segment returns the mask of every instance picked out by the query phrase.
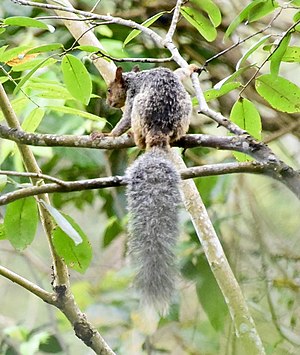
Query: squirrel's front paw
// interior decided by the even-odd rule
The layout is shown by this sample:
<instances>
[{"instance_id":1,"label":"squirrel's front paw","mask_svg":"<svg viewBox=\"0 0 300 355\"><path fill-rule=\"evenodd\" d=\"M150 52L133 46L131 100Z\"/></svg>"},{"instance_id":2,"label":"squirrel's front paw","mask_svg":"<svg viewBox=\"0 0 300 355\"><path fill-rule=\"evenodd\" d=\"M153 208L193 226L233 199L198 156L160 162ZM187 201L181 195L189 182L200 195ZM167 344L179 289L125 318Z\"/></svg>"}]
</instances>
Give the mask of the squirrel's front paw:
<instances>
[{"instance_id":1,"label":"squirrel's front paw","mask_svg":"<svg viewBox=\"0 0 300 355\"><path fill-rule=\"evenodd\" d=\"M101 139L103 138L111 135L108 131L107 133L101 132L95 132L97 131L93 132L90 135L90 136L92 140Z\"/></svg>"}]
</instances>

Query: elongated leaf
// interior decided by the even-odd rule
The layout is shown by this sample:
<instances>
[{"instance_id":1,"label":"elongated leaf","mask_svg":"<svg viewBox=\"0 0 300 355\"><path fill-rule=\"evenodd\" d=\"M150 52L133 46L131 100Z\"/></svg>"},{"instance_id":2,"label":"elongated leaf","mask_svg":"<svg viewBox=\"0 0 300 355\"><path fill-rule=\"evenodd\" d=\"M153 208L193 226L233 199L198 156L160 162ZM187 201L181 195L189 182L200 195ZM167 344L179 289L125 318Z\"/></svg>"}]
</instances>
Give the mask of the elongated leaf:
<instances>
[{"instance_id":1,"label":"elongated leaf","mask_svg":"<svg viewBox=\"0 0 300 355\"><path fill-rule=\"evenodd\" d=\"M16 57L21 56L23 57L27 51L30 47L28 46L18 46L20 47L12 48L6 51L0 55L0 62L4 62L5 63Z\"/></svg>"},{"instance_id":2,"label":"elongated leaf","mask_svg":"<svg viewBox=\"0 0 300 355\"><path fill-rule=\"evenodd\" d=\"M6 187L7 183L7 175L0 175L0 192Z\"/></svg>"},{"instance_id":3,"label":"elongated leaf","mask_svg":"<svg viewBox=\"0 0 300 355\"><path fill-rule=\"evenodd\" d=\"M46 59L39 63L29 72L22 78L14 90L14 94L17 94L18 92L21 88L32 76L38 69L42 67L44 63L48 63L46 62L52 58L46 58Z\"/></svg>"},{"instance_id":4,"label":"elongated leaf","mask_svg":"<svg viewBox=\"0 0 300 355\"><path fill-rule=\"evenodd\" d=\"M222 96L237 88L241 86L241 83L237 82L230 82L225 84L219 89L210 89L204 92L205 98L208 101L210 101Z\"/></svg>"},{"instance_id":5,"label":"elongated leaf","mask_svg":"<svg viewBox=\"0 0 300 355\"><path fill-rule=\"evenodd\" d=\"M97 52L100 50L103 51L102 49L95 46L83 45L82 46L78 46L74 47L77 49L81 49L79 50L85 51L90 53Z\"/></svg>"},{"instance_id":6,"label":"elongated leaf","mask_svg":"<svg viewBox=\"0 0 300 355\"><path fill-rule=\"evenodd\" d=\"M75 115L92 120L92 121L103 122L103 125L105 125L106 121L106 119L92 114L87 112L72 108L64 106L46 106L46 108L52 111L60 112L68 114Z\"/></svg>"},{"instance_id":7,"label":"elongated leaf","mask_svg":"<svg viewBox=\"0 0 300 355\"><path fill-rule=\"evenodd\" d=\"M158 13L148 19L141 24L142 25L145 27L149 27L158 19L164 14L168 12L167 11L163 11L163 12ZM124 47L133 39L141 33L141 31L139 30L134 30L132 31L131 31L124 41L123 46Z\"/></svg>"},{"instance_id":8,"label":"elongated leaf","mask_svg":"<svg viewBox=\"0 0 300 355\"><path fill-rule=\"evenodd\" d=\"M64 233L77 245L81 243L82 243L82 239L79 233L73 227L67 219L56 209L52 206L48 204L43 201L41 201L41 203L44 207L51 215L57 224Z\"/></svg>"},{"instance_id":9,"label":"elongated leaf","mask_svg":"<svg viewBox=\"0 0 300 355\"><path fill-rule=\"evenodd\" d=\"M5 228L4 224L2 223L0 223L0 240L2 240L6 239Z\"/></svg>"},{"instance_id":10,"label":"elongated leaf","mask_svg":"<svg viewBox=\"0 0 300 355\"><path fill-rule=\"evenodd\" d=\"M244 72L250 68L254 66L254 64L253 64L246 66L242 68L241 68L232 74L222 79L221 81L214 85L214 89L218 90L225 84L233 81Z\"/></svg>"},{"instance_id":11,"label":"elongated leaf","mask_svg":"<svg viewBox=\"0 0 300 355\"><path fill-rule=\"evenodd\" d=\"M38 108L33 109L27 117L26 117L21 126L24 131L29 132L35 132L35 131L41 122L44 116L45 112L42 108L38 107Z\"/></svg>"},{"instance_id":12,"label":"elongated leaf","mask_svg":"<svg viewBox=\"0 0 300 355\"><path fill-rule=\"evenodd\" d=\"M258 20L265 16L273 11L279 6L277 2L273 0L264 0L264 1L258 4L252 8L251 9L248 15L248 20L250 23Z\"/></svg>"},{"instance_id":13,"label":"elongated leaf","mask_svg":"<svg viewBox=\"0 0 300 355\"><path fill-rule=\"evenodd\" d=\"M294 113L300 112L300 88L296 85L288 80L282 77L269 74L265 74L257 78L255 84L257 92L274 108L278 110L283 112Z\"/></svg>"},{"instance_id":14,"label":"elongated leaf","mask_svg":"<svg viewBox=\"0 0 300 355\"><path fill-rule=\"evenodd\" d=\"M280 66L284 53L285 53L291 38L291 33L287 33L289 34L285 37L283 39L280 44L273 53L270 58L271 62L270 67L270 71L272 75L278 75Z\"/></svg>"},{"instance_id":15,"label":"elongated leaf","mask_svg":"<svg viewBox=\"0 0 300 355\"><path fill-rule=\"evenodd\" d=\"M191 279L196 282L196 290L198 298L211 324L215 329L219 331L223 330L226 323L225 319L229 316L227 307L219 287L204 255L200 255L193 263L189 260L186 261L181 271L184 276L188 279Z\"/></svg>"},{"instance_id":16,"label":"elongated leaf","mask_svg":"<svg viewBox=\"0 0 300 355\"><path fill-rule=\"evenodd\" d=\"M79 59L72 55L68 54L64 56L61 65L65 84L68 90L72 96L86 105L89 103L90 98L92 91L92 84L90 76L87 70L84 65Z\"/></svg>"},{"instance_id":17,"label":"elongated leaf","mask_svg":"<svg viewBox=\"0 0 300 355\"><path fill-rule=\"evenodd\" d=\"M55 64L57 61L56 59L52 58L48 58L46 59L32 59L34 60L29 59L25 62L20 63L22 64L17 64L12 67L12 69L14 72L18 72L23 71L34 69L36 72L36 67L41 68Z\"/></svg>"},{"instance_id":18,"label":"elongated leaf","mask_svg":"<svg viewBox=\"0 0 300 355\"><path fill-rule=\"evenodd\" d=\"M283 56L282 59L283 62L300 62L300 47L294 46L289 46L286 50L286 51Z\"/></svg>"},{"instance_id":19,"label":"elongated leaf","mask_svg":"<svg viewBox=\"0 0 300 355\"><path fill-rule=\"evenodd\" d=\"M36 202L33 197L27 197L27 198L19 200L13 202L8 205L4 219L5 233L7 238L15 249L22 250L26 248L33 240L36 233L37 226L38 222L38 212Z\"/></svg>"},{"instance_id":20,"label":"elongated leaf","mask_svg":"<svg viewBox=\"0 0 300 355\"><path fill-rule=\"evenodd\" d=\"M218 27L220 25L222 20L222 16L218 6L211 0L192 0L190 1L194 3L205 12L207 13L210 19L210 20L214 26L214 27Z\"/></svg>"},{"instance_id":21,"label":"elongated leaf","mask_svg":"<svg viewBox=\"0 0 300 355\"><path fill-rule=\"evenodd\" d=\"M87 237L81 229L71 217L63 215L64 218L72 227L78 234L82 241L79 245L74 242L74 240L70 239L68 235L61 228L57 227L53 232L52 238L55 249L59 256L63 258L67 265L72 268L79 272L84 273L89 265L91 261L92 257L92 249Z\"/></svg>"},{"instance_id":22,"label":"elongated leaf","mask_svg":"<svg viewBox=\"0 0 300 355\"><path fill-rule=\"evenodd\" d=\"M216 39L217 33L216 29L208 19L195 9L183 6L180 11L184 18L193 26L194 26L205 39L210 42Z\"/></svg>"},{"instance_id":23,"label":"elongated leaf","mask_svg":"<svg viewBox=\"0 0 300 355\"><path fill-rule=\"evenodd\" d=\"M60 43L51 43L53 44L49 44L43 45L33 48L26 53L29 54L40 53L56 51L57 50L62 49L64 48L62 44Z\"/></svg>"},{"instance_id":24,"label":"elongated leaf","mask_svg":"<svg viewBox=\"0 0 300 355\"><path fill-rule=\"evenodd\" d=\"M255 106L252 102L246 99L242 98L235 103L231 111L230 120L235 123L240 127L245 130L255 138L257 139L261 139L261 132L262 128L260 115ZM234 152L234 156L236 157L238 161L242 161L251 160L248 156L242 153Z\"/></svg>"},{"instance_id":25,"label":"elongated leaf","mask_svg":"<svg viewBox=\"0 0 300 355\"><path fill-rule=\"evenodd\" d=\"M246 19L247 19L250 12L252 8L265 1L263 0L255 0L251 2L250 3L250 4L245 7L234 19L229 26L226 31L224 37L230 37L231 35L240 24Z\"/></svg>"},{"instance_id":26,"label":"elongated leaf","mask_svg":"<svg viewBox=\"0 0 300 355\"><path fill-rule=\"evenodd\" d=\"M263 44L271 37L271 35L268 35L264 36L256 43L251 46L244 54L238 62L236 66L236 70L239 70L240 68L245 62L252 53L253 53Z\"/></svg>"},{"instance_id":27,"label":"elongated leaf","mask_svg":"<svg viewBox=\"0 0 300 355\"><path fill-rule=\"evenodd\" d=\"M5 51L8 46L9 45L5 45L5 46L0 47L0 58L2 55Z\"/></svg>"},{"instance_id":28,"label":"elongated leaf","mask_svg":"<svg viewBox=\"0 0 300 355\"><path fill-rule=\"evenodd\" d=\"M53 26L48 25L38 20L30 18L30 17L15 16L13 17L9 17L3 20L4 24L8 25L17 26L29 27L45 29L51 31L49 32L53 32Z\"/></svg>"}]
</instances>

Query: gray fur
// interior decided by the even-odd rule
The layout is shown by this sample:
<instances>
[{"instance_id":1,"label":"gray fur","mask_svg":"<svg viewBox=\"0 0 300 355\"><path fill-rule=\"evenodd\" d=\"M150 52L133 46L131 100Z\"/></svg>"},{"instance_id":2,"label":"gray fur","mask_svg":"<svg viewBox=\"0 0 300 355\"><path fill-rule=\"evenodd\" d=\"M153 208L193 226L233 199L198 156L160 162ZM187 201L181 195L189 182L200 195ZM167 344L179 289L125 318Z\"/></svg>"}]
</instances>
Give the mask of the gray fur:
<instances>
[{"instance_id":1,"label":"gray fur","mask_svg":"<svg viewBox=\"0 0 300 355\"><path fill-rule=\"evenodd\" d=\"M127 184L128 209L130 214L129 218L129 232L128 251L132 264L136 269L135 286L140 292L142 301L156 309L159 313L163 314L167 312L169 304L175 289L176 271L174 249L178 233L178 206L180 202L179 182L180 178L178 173L169 160L165 151L154 147L136 160L126 171Z\"/></svg>"}]
</instances>

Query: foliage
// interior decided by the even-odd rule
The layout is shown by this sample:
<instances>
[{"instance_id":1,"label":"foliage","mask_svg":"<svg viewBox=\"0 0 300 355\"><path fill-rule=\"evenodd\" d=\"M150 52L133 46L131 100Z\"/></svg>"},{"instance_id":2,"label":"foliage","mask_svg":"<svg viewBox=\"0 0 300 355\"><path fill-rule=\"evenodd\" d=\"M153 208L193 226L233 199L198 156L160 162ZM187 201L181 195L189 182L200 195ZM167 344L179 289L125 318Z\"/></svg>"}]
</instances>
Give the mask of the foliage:
<instances>
[{"instance_id":1,"label":"foliage","mask_svg":"<svg viewBox=\"0 0 300 355\"><path fill-rule=\"evenodd\" d=\"M150 338L152 321L147 325L137 312L138 300L131 288L132 274L126 262L126 204L123 187L52 194L51 201L54 207L43 205L51 214L56 226L52 236L55 249L70 268L72 291L80 307L118 354L171 353L175 347L179 353L202 354L242 354L241 345L234 334L226 304L203 253L187 215L182 211L182 237L177 252L183 279L179 286L179 296L167 317L161 320L154 334ZM179 50L188 62L206 66L207 72L200 73L205 97L210 105L257 139L267 141L278 156L299 170L299 115L300 107L299 56L300 4L298 0L287 3L265 0L222 2L218 0L192 0L181 7L181 14L174 40ZM299 201L287 190L265 177L241 174L207 177L196 181L235 274L242 288L268 354L293 354L300 350L299 301ZM4 0L1 5L0 50L1 80L24 131L28 132L83 135L96 131L108 132L121 116L121 111L106 106L105 99L106 84L93 65L92 58L99 49L94 46L79 46L59 19L41 19L51 12L38 8L26 7ZM40 354L48 353L81 354L86 352L86 346L74 338L73 331L62 315L24 292L17 293L17 286L7 286L7 280L0 279L3 317L0 321L0 354ZM37 228L38 218L37 202L32 196L1 207L4 222L0 224L0 263L50 290L50 261L46 244ZM110 151L49 146L32 148L42 172L63 180L76 180L123 174L124 170L137 155L137 149ZM92 22L96 34L105 49L100 51L109 62L111 57L162 58L170 56L166 48L160 48L141 31L116 24ZM117 14L164 34L168 30L175 1L103 1L98 4L95 12ZM185 152L185 160L189 166L250 160L247 154L199 147ZM0 163L2 170L24 172L22 157L13 141L1 139ZM25 187L31 182L24 176L0 175L1 195ZM208 118L199 119L195 113L190 132L223 135L229 133L223 128L216 128ZM95 2L76 0L73 7L89 11ZM140 67L146 69L156 66L142 61ZM125 70L131 69L133 63L121 63ZM176 69L175 63L164 63L171 68ZM5 116L0 112L1 124Z\"/></svg>"}]
</instances>

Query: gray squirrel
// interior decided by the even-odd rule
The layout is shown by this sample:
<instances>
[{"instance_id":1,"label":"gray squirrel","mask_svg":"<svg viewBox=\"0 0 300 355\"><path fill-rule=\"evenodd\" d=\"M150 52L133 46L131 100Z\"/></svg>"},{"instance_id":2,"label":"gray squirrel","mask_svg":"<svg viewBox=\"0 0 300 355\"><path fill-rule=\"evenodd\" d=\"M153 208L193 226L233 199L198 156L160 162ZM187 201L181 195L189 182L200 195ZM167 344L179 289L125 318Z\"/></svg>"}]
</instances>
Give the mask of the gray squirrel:
<instances>
[{"instance_id":1,"label":"gray squirrel","mask_svg":"<svg viewBox=\"0 0 300 355\"><path fill-rule=\"evenodd\" d=\"M183 136L188 131L192 107L191 98L179 80L199 69L194 65L174 71L162 67L148 70L123 73L122 68L118 67L114 81L108 86L107 104L119 108L125 106L122 118L111 132L111 136L119 136L131 127L136 145L142 149L147 150L126 170L128 208L129 214L129 230L128 253L136 272L134 283L141 296L142 302L158 311L162 315L166 314L175 289L176 271L174 250L178 233L178 207L181 201L179 188L180 176L168 157L171 143Z\"/></svg>"}]
</instances>

